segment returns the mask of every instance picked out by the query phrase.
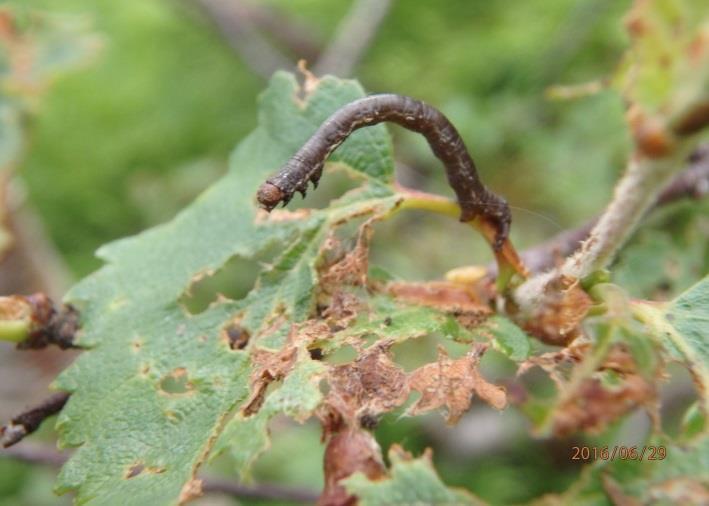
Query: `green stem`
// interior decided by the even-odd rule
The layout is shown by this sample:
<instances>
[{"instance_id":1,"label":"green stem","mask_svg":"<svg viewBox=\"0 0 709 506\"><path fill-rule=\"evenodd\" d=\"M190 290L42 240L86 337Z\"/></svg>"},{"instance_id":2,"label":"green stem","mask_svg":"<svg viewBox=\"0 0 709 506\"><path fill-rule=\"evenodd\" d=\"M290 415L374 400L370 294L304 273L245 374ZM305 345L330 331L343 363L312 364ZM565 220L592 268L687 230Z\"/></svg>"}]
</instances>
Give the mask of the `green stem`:
<instances>
[{"instance_id":1,"label":"green stem","mask_svg":"<svg viewBox=\"0 0 709 506\"><path fill-rule=\"evenodd\" d=\"M390 216L404 209L418 209L449 217L458 218L461 214L461 208L456 202L441 196L411 190L398 186L399 195L403 197L400 205L392 211ZM496 282L499 293L506 293L512 280L515 279L515 274L520 274L522 278L526 278L527 272L509 240L506 240L499 250L493 248L498 268L498 276ZM491 246L495 245L496 231L489 223L476 219L464 222L479 232Z\"/></svg>"},{"instance_id":2,"label":"green stem","mask_svg":"<svg viewBox=\"0 0 709 506\"><path fill-rule=\"evenodd\" d=\"M16 343L22 342L29 338L34 326L32 305L27 298L20 296L6 296L0 298L0 341L4 341Z\"/></svg>"},{"instance_id":3,"label":"green stem","mask_svg":"<svg viewBox=\"0 0 709 506\"><path fill-rule=\"evenodd\" d=\"M0 341L3 341L15 343L19 343L25 341L29 336L31 325L29 321L21 320L0 320Z\"/></svg>"}]
</instances>

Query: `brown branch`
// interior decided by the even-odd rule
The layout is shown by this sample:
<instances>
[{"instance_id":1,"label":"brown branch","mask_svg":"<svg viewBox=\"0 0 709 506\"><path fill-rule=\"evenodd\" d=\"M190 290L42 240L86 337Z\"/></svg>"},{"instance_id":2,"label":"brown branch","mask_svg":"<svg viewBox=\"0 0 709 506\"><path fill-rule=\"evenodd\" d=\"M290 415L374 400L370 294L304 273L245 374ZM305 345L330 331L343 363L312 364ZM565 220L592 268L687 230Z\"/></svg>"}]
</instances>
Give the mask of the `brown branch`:
<instances>
[{"instance_id":1,"label":"brown branch","mask_svg":"<svg viewBox=\"0 0 709 506\"><path fill-rule=\"evenodd\" d=\"M317 501L319 494L313 490L274 484L262 484L246 485L221 479L211 478L206 478L203 483L202 490L206 493L218 493L246 499L281 501L297 502L311 504Z\"/></svg>"},{"instance_id":2,"label":"brown branch","mask_svg":"<svg viewBox=\"0 0 709 506\"><path fill-rule=\"evenodd\" d=\"M686 198L699 199L709 193L709 145L704 145L695 151L690 158L690 166L671 180L658 197L652 209L660 207ZM600 217L595 217L576 229L566 230L534 247L524 250L520 254L525 265L532 272L540 272L553 267L557 259L565 257L574 252L589 235ZM496 265L490 265L488 269L491 274L496 273Z\"/></svg>"},{"instance_id":3,"label":"brown branch","mask_svg":"<svg viewBox=\"0 0 709 506\"><path fill-rule=\"evenodd\" d=\"M237 3L226 0L195 0L202 10L216 26L234 50L240 55L242 59L251 69L255 73L263 78L268 79L276 70L294 67L294 63L270 43L249 20Z\"/></svg>"},{"instance_id":4,"label":"brown branch","mask_svg":"<svg viewBox=\"0 0 709 506\"><path fill-rule=\"evenodd\" d=\"M273 7L262 5L258 5L240 0L235 7L244 18L255 25L270 37L295 55L297 59L304 59L308 61L315 61L320 53L320 43L313 37L311 28L301 24L296 20Z\"/></svg>"},{"instance_id":5,"label":"brown branch","mask_svg":"<svg viewBox=\"0 0 709 506\"><path fill-rule=\"evenodd\" d=\"M14 445L30 434L37 430L44 420L58 413L64 407L70 395L69 393L61 392L53 395L44 401L38 406L32 408L12 418L10 422L0 428L0 442L4 448Z\"/></svg>"},{"instance_id":6,"label":"brown branch","mask_svg":"<svg viewBox=\"0 0 709 506\"><path fill-rule=\"evenodd\" d=\"M206 493L227 495L243 499L267 500L283 502L292 502L312 504L318 500L318 493L308 489L270 484L245 485L217 478L204 478L201 490ZM25 463L55 467L60 467L68 460L69 456L53 448L42 445L25 442L19 446L0 451L0 457L11 458Z\"/></svg>"},{"instance_id":7,"label":"brown branch","mask_svg":"<svg viewBox=\"0 0 709 506\"><path fill-rule=\"evenodd\" d=\"M355 0L350 10L337 27L333 41L323 52L320 58L314 67L314 74L319 75L327 73L343 77L349 77L375 37L382 22L386 16L391 6L391 0Z\"/></svg>"}]
</instances>

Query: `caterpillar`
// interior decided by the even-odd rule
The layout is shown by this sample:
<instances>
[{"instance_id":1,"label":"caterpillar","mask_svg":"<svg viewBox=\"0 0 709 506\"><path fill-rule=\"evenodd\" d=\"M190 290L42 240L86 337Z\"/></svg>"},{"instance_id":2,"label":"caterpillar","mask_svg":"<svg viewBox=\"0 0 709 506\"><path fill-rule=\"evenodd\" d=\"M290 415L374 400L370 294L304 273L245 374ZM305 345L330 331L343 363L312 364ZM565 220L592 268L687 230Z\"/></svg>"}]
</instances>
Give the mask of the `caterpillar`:
<instances>
[{"instance_id":1,"label":"caterpillar","mask_svg":"<svg viewBox=\"0 0 709 506\"><path fill-rule=\"evenodd\" d=\"M424 136L436 157L443 162L449 184L455 192L461 209L460 221L468 221L478 217L493 223L496 233L494 248L499 251L508 236L511 220L510 210L506 200L489 190L479 178L476 167L459 133L447 118L437 109L421 101L405 96L394 94L379 94L362 98L345 105L330 116L301 148L286 163L277 174L269 178L258 188L257 199L262 207L269 211L282 202L285 207L297 190L305 197L309 181L317 188L326 158L336 149L357 129L387 121L395 123Z\"/></svg>"}]
</instances>

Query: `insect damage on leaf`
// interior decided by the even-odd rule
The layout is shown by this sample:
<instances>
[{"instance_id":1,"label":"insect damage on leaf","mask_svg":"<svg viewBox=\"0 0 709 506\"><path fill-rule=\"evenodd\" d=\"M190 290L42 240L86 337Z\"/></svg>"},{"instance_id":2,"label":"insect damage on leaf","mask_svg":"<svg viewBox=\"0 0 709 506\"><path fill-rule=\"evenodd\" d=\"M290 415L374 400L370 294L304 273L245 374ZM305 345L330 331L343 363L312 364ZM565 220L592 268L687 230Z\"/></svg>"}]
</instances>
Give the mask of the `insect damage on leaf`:
<instances>
[{"instance_id":1,"label":"insect damage on leaf","mask_svg":"<svg viewBox=\"0 0 709 506\"><path fill-rule=\"evenodd\" d=\"M616 343L610 348L600 364L596 367L587 371L584 377L578 377L579 370L587 370L585 360L592 360L591 355L593 351L590 343L580 343L559 351L530 358L522 364L518 370L518 375L522 375L535 365L546 371L557 386L559 398L547 415L553 433L559 437L566 437L580 431L598 433L624 415L639 407L643 407L649 415L655 427L659 427L659 409L656 382L664 374L660 363L656 363L649 378L641 372L634 357L625 343Z\"/></svg>"},{"instance_id":2,"label":"insect damage on leaf","mask_svg":"<svg viewBox=\"0 0 709 506\"><path fill-rule=\"evenodd\" d=\"M483 378L479 370L479 361L489 346L482 344L475 344L470 352L458 359L450 359L443 348L439 348L439 357L437 362L423 366L412 373L409 379L409 385L412 390L420 392L421 398L408 410L408 414L414 415L445 407L447 411L446 421L450 424L455 424L470 406L474 394L496 409L500 410L506 407L507 401L505 389L489 382Z\"/></svg>"},{"instance_id":3,"label":"insect damage on leaf","mask_svg":"<svg viewBox=\"0 0 709 506\"><path fill-rule=\"evenodd\" d=\"M561 276L547 284L543 296L543 301L535 313L525 318L523 328L531 334L548 344L564 346L572 342L581 332L579 326L591 307L592 301L588 294L581 288L577 280Z\"/></svg>"},{"instance_id":4,"label":"insect damage on leaf","mask_svg":"<svg viewBox=\"0 0 709 506\"><path fill-rule=\"evenodd\" d=\"M390 351L393 341L382 341L365 350L353 362L332 367L327 378L330 389L325 402L328 408L344 419L347 424L354 427L361 425L363 419L375 418L381 414L392 410L401 405L407 400L409 393L406 373L392 361Z\"/></svg>"}]
</instances>

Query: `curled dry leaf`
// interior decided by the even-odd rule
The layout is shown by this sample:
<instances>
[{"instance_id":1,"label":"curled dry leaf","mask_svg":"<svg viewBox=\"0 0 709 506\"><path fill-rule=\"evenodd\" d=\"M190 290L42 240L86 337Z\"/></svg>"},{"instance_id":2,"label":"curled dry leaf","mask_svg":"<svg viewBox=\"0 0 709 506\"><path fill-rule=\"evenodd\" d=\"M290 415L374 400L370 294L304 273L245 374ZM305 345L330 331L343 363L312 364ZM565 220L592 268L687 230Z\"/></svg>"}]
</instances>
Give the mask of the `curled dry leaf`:
<instances>
[{"instance_id":1,"label":"curled dry leaf","mask_svg":"<svg viewBox=\"0 0 709 506\"><path fill-rule=\"evenodd\" d=\"M444 349L439 348L439 357L437 362L426 365L414 371L409 378L409 385L410 389L421 393L421 398L407 411L411 415L415 415L443 407L447 409L447 422L454 425L470 406L474 394L496 409L500 410L504 408L507 402L505 389L489 382L483 378L478 369L480 359L486 350L488 345L476 344L471 351L461 358L453 360L449 358Z\"/></svg>"},{"instance_id":2,"label":"curled dry leaf","mask_svg":"<svg viewBox=\"0 0 709 506\"><path fill-rule=\"evenodd\" d=\"M349 426L361 426L361 421L372 418L396 408L405 402L409 394L406 373L392 361L390 351L393 341L386 341L372 346L359 356L354 362L333 367L329 370L328 381L331 388L326 400L327 407L340 415Z\"/></svg>"},{"instance_id":3,"label":"curled dry leaf","mask_svg":"<svg viewBox=\"0 0 709 506\"><path fill-rule=\"evenodd\" d=\"M654 385L638 375L629 373L617 387L610 388L602 383L601 379L595 377L584 380L578 389L576 395L572 396L565 402L558 406L554 413L553 430L556 435L560 437L567 436L581 430L596 433L601 431L611 422L639 406L647 406L649 410L654 411L653 405L656 401L656 391Z\"/></svg>"},{"instance_id":4,"label":"curled dry leaf","mask_svg":"<svg viewBox=\"0 0 709 506\"><path fill-rule=\"evenodd\" d=\"M592 432L599 432L609 424L637 407L645 407L650 415L655 426L659 426L658 400L655 384L638 373L638 369L631 354L625 346L619 343L611 347L603 363L599 368L600 372L583 380L575 392L565 394L565 401L560 404L554 412L553 429L556 435L565 436L580 430ZM602 372L611 372L620 376L622 380L616 385L607 385L599 378ZM656 375L662 375L661 368L657 368Z\"/></svg>"},{"instance_id":5,"label":"curled dry leaf","mask_svg":"<svg viewBox=\"0 0 709 506\"><path fill-rule=\"evenodd\" d=\"M346 490L339 482L357 472L363 473L367 478L374 480L386 477L386 471L379 446L373 436L365 430L347 428L330 437L325 451L324 462L325 485L321 496L318 502L318 506L344 506L355 505L357 501L356 497L348 494Z\"/></svg>"},{"instance_id":6,"label":"curled dry leaf","mask_svg":"<svg viewBox=\"0 0 709 506\"><path fill-rule=\"evenodd\" d=\"M319 282L321 290L328 292L344 285L359 286L364 286L367 282L368 260L369 245L373 232L372 224L376 218L371 218L360 226L357 241L355 247L336 262L331 264L322 266L319 273ZM331 236L325 243L323 248L332 248L332 244L336 244L337 240Z\"/></svg>"},{"instance_id":7,"label":"curled dry leaf","mask_svg":"<svg viewBox=\"0 0 709 506\"><path fill-rule=\"evenodd\" d=\"M492 311L481 295L470 288L453 282L440 281L440 282L413 283L409 282L391 282L384 287L384 291L388 293L401 302L431 307L448 312L469 313L477 313L488 316Z\"/></svg>"},{"instance_id":8,"label":"curled dry leaf","mask_svg":"<svg viewBox=\"0 0 709 506\"><path fill-rule=\"evenodd\" d=\"M523 325L524 329L548 344L563 346L567 345L580 335L580 325L592 304L592 300L588 295L579 285L578 281L563 275L546 285L543 301L533 315L526 316Z\"/></svg>"},{"instance_id":9,"label":"curled dry leaf","mask_svg":"<svg viewBox=\"0 0 709 506\"><path fill-rule=\"evenodd\" d=\"M321 315L333 331L339 331L349 326L363 310L364 305L363 301L354 294L342 291L336 291L329 299L329 303L323 310Z\"/></svg>"},{"instance_id":10,"label":"curled dry leaf","mask_svg":"<svg viewBox=\"0 0 709 506\"><path fill-rule=\"evenodd\" d=\"M575 342L568 346L558 351L545 353L540 355L530 357L519 365L517 372L518 377L524 374L533 367L539 367L544 370L560 389L564 386L566 379L562 372L562 368L571 364L579 364L591 346L590 342L579 343Z\"/></svg>"}]
</instances>

